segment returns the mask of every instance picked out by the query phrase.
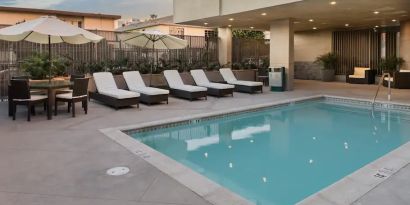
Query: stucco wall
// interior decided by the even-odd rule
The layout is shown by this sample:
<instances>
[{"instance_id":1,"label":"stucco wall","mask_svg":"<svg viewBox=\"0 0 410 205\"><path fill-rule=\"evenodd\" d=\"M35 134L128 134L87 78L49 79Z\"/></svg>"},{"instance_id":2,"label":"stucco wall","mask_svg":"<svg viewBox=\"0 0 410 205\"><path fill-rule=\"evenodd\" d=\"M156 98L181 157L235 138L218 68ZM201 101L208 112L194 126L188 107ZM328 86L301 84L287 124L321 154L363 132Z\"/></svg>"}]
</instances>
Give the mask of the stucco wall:
<instances>
[{"instance_id":1,"label":"stucco wall","mask_svg":"<svg viewBox=\"0 0 410 205\"><path fill-rule=\"evenodd\" d=\"M59 15L58 18L60 19L76 26L78 25L78 22L83 22L83 28L93 30L97 29L98 30L114 31L114 20L112 19L103 19L87 17L84 18L80 16L76 17L77 16L65 16ZM48 14L44 13L45 14L39 13L26 13L18 12L0 11L0 25L14 25L19 22L36 19L42 16L46 16Z\"/></svg>"},{"instance_id":2,"label":"stucco wall","mask_svg":"<svg viewBox=\"0 0 410 205\"><path fill-rule=\"evenodd\" d=\"M400 55L406 62L404 66L403 65L403 69L410 69L410 21L405 21L407 22L401 22L400 39Z\"/></svg>"},{"instance_id":3,"label":"stucco wall","mask_svg":"<svg viewBox=\"0 0 410 205\"><path fill-rule=\"evenodd\" d=\"M295 78L298 79L316 80L320 80L321 78L320 74L321 66L315 63L314 62L317 57L318 56L332 51L332 31L308 31L306 32L297 32L294 37L295 43Z\"/></svg>"},{"instance_id":4,"label":"stucco wall","mask_svg":"<svg viewBox=\"0 0 410 205\"><path fill-rule=\"evenodd\" d=\"M84 20L84 29L93 30L113 31L115 30L115 25L114 20L110 19L103 19L97 18L85 17Z\"/></svg>"}]
</instances>

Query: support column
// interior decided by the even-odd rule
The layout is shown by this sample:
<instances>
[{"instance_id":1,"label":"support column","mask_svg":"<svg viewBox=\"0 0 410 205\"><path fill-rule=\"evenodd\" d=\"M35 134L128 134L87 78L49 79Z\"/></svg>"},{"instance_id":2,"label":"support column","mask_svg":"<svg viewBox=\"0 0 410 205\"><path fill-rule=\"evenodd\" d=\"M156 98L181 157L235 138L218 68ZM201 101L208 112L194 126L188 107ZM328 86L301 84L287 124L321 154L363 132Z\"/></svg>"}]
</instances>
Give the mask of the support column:
<instances>
[{"instance_id":1,"label":"support column","mask_svg":"<svg viewBox=\"0 0 410 205\"><path fill-rule=\"evenodd\" d=\"M218 48L219 62L221 65L231 64L232 62L232 32L231 28L218 28Z\"/></svg>"},{"instance_id":2,"label":"support column","mask_svg":"<svg viewBox=\"0 0 410 205\"><path fill-rule=\"evenodd\" d=\"M279 20L271 22L270 27L270 67L286 67L286 81L287 85L286 90L290 91L293 90L294 72L294 40L293 19L287 19L283 20Z\"/></svg>"},{"instance_id":3,"label":"support column","mask_svg":"<svg viewBox=\"0 0 410 205\"><path fill-rule=\"evenodd\" d=\"M410 21L404 21L406 22L401 22L400 37L400 57L401 57L406 61L404 67L403 65L403 69L410 69Z\"/></svg>"}]
</instances>

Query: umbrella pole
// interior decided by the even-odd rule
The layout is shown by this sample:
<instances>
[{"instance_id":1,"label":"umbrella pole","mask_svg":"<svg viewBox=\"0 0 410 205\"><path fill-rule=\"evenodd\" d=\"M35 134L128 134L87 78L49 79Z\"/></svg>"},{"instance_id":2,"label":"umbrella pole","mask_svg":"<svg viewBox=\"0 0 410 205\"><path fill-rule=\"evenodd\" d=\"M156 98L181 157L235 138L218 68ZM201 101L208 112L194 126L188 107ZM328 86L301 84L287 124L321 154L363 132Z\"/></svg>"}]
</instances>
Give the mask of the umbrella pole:
<instances>
[{"instance_id":1,"label":"umbrella pole","mask_svg":"<svg viewBox=\"0 0 410 205\"><path fill-rule=\"evenodd\" d=\"M51 74L52 64L51 57L52 59L51 52L51 37L52 36L48 35L48 44L49 60L49 83L51 83Z\"/></svg>"},{"instance_id":2,"label":"umbrella pole","mask_svg":"<svg viewBox=\"0 0 410 205\"><path fill-rule=\"evenodd\" d=\"M154 52L155 46L155 41L153 41L152 52L153 56L153 60L151 68L150 77L149 84L150 88L152 84L152 74L155 63L155 58L154 54L155 56L155 50Z\"/></svg>"}]
</instances>

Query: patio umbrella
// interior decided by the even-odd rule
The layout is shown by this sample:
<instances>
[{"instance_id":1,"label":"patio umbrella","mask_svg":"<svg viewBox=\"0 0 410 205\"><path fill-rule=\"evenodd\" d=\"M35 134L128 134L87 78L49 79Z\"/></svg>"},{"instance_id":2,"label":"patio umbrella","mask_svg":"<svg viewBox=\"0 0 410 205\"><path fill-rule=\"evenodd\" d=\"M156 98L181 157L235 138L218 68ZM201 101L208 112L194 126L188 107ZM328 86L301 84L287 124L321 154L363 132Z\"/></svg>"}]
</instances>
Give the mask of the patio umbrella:
<instances>
[{"instance_id":1,"label":"patio umbrella","mask_svg":"<svg viewBox=\"0 0 410 205\"><path fill-rule=\"evenodd\" d=\"M162 32L154 30L148 31L140 31L128 32L123 34L119 34L118 36L120 40L127 44L136 46L144 48L150 48L154 50L157 49L182 49L187 47L188 43L187 41L170 35L164 34ZM153 70L154 62L151 67L150 78L150 86L151 84L151 78Z\"/></svg>"},{"instance_id":2,"label":"patio umbrella","mask_svg":"<svg viewBox=\"0 0 410 205\"><path fill-rule=\"evenodd\" d=\"M37 19L24 22L24 23L19 24L0 29L0 40L11 41L15 42L24 40L30 42L44 44L48 44L50 65L49 72L49 81L51 81L51 44L61 43L76 44L83 44L91 42L97 43L103 39L102 37L90 32L76 26L72 25L60 20L53 16L44 16Z\"/></svg>"}]
</instances>

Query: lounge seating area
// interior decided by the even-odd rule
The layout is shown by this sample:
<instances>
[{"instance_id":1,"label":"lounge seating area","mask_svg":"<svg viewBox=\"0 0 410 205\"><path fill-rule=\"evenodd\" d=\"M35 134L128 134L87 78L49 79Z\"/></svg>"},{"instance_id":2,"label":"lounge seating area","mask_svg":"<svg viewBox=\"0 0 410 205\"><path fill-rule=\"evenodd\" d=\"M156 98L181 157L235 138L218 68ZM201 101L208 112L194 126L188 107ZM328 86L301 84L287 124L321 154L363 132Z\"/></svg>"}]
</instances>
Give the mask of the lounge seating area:
<instances>
[{"instance_id":1,"label":"lounge seating area","mask_svg":"<svg viewBox=\"0 0 410 205\"><path fill-rule=\"evenodd\" d=\"M263 84L262 82L246 81L238 80L230 68L222 68L219 70L222 76L227 83L235 86L235 91L240 92L250 93L261 92L262 94L263 90Z\"/></svg>"},{"instance_id":2,"label":"lounge seating area","mask_svg":"<svg viewBox=\"0 0 410 205\"><path fill-rule=\"evenodd\" d=\"M389 81L390 80L391 85L391 88L400 89L410 89L410 70L401 70L393 72L393 74L390 79L386 76L383 80L383 85L386 87L388 87Z\"/></svg>"},{"instance_id":3,"label":"lounge seating area","mask_svg":"<svg viewBox=\"0 0 410 205\"><path fill-rule=\"evenodd\" d=\"M96 87L96 92L90 92L89 95L90 99L93 99L118 109L122 107L126 107L136 105L139 107L139 100L140 94L135 92L119 89L117 86L112 73L106 72L102 72L100 73L94 73L93 75Z\"/></svg>"},{"instance_id":4,"label":"lounge seating area","mask_svg":"<svg viewBox=\"0 0 410 205\"><path fill-rule=\"evenodd\" d=\"M234 87L236 86L227 84L217 83L210 82L205 73L203 70L191 70L190 72L197 86L206 87L208 95L219 97L221 97L229 95L233 97Z\"/></svg>"},{"instance_id":5,"label":"lounge seating area","mask_svg":"<svg viewBox=\"0 0 410 205\"><path fill-rule=\"evenodd\" d=\"M203 87L190 85L186 85L183 81L178 71L174 70L166 70L165 72L164 70L164 75L169 87L170 91L171 94L176 97L187 99L191 101L202 98L207 99L207 88Z\"/></svg>"},{"instance_id":6,"label":"lounge seating area","mask_svg":"<svg viewBox=\"0 0 410 205\"><path fill-rule=\"evenodd\" d=\"M353 73L350 73L346 75L346 82L352 84L374 84L375 82L376 71L369 68L361 67L355 67Z\"/></svg>"}]
</instances>

